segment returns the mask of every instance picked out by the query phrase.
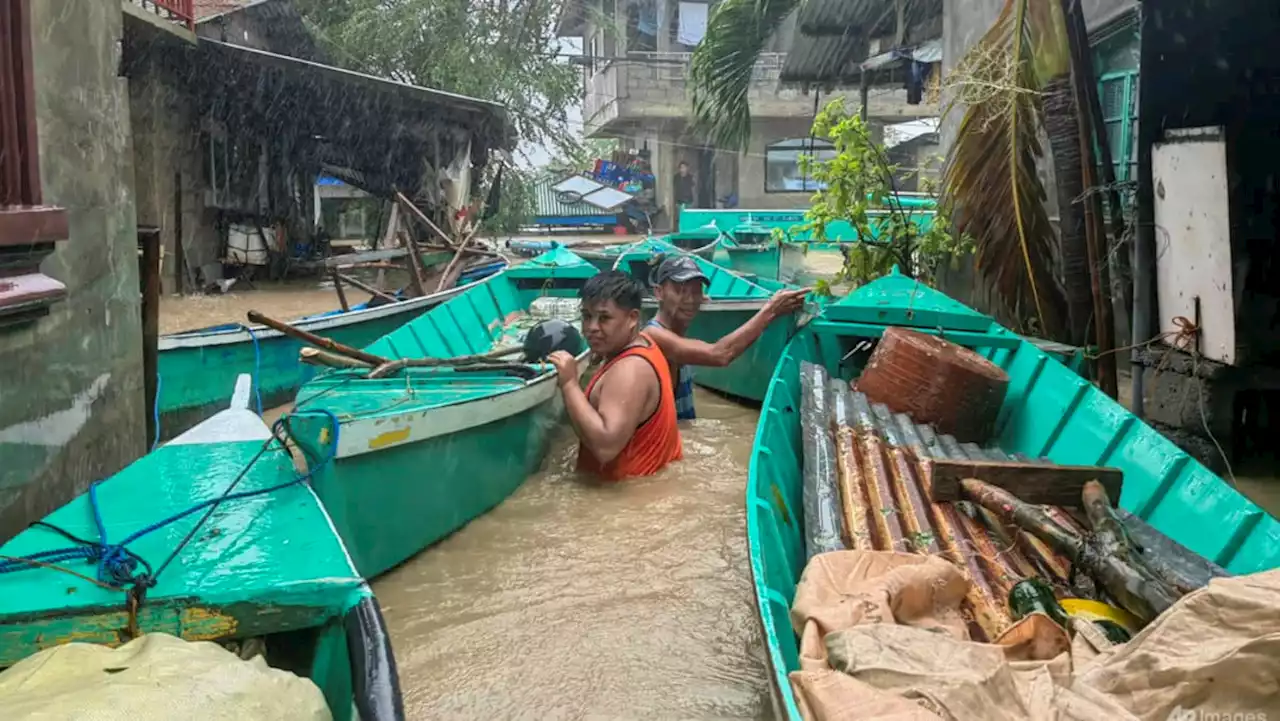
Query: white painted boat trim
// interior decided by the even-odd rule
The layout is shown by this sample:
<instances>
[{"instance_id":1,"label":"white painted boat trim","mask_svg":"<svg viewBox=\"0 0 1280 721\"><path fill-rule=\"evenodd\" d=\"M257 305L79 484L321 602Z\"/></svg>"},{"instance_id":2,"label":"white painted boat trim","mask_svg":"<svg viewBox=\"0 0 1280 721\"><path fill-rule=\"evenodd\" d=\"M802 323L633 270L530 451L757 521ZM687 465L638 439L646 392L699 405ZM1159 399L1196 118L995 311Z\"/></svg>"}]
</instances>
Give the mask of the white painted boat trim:
<instances>
[{"instance_id":1,"label":"white painted boat trim","mask_svg":"<svg viewBox=\"0 0 1280 721\"><path fill-rule=\"evenodd\" d=\"M391 304L317 318L289 321L297 328L311 332L323 331L433 307L465 291L478 286L501 274L505 268L475 282L436 293ZM200 332L190 332L164 335L157 340L159 352L181 348L196 348L252 342L250 333L241 328ZM284 336L280 332L261 325L249 326L259 341Z\"/></svg>"},{"instance_id":2,"label":"white painted boat trim","mask_svg":"<svg viewBox=\"0 0 1280 721\"><path fill-rule=\"evenodd\" d=\"M736 300L706 300L701 307L700 312L735 311L759 311L770 299L766 298L756 298ZM656 309L658 305L656 299L645 298L642 302L642 306L646 309Z\"/></svg>"},{"instance_id":3,"label":"white painted boat trim","mask_svg":"<svg viewBox=\"0 0 1280 721\"><path fill-rule=\"evenodd\" d=\"M555 372L550 372L528 381L521 386L488 396L449 405L388 416L381 416L355 419L343 422L335 457L340 459L423 441L477 427L522 413L554 399L559 390ZM588 351L578 355L579 373L586 373Z\"/></svg>"},{"instance_id":4,"label":"white painted boat trim","mask_svg":"<svg viewBox=\"0 0 1280 721\"><path fill-rule=\"evenodd\" d=\"M207 445L253 441L262 442L271 437L270 429L258 415L249 409L249 405L252 383L252 376L248 374L238 374L230 406L164 444L165 446L176 445Z\"/></svg>"}]
</instances>

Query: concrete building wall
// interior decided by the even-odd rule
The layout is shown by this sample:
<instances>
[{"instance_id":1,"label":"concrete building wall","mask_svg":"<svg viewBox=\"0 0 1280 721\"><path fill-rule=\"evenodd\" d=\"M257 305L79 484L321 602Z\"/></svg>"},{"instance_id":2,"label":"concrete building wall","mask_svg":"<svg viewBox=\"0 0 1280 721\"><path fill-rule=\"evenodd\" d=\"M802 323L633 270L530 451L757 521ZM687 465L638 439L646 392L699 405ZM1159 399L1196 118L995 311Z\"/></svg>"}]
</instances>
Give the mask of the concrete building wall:
<instances>
[{"instance_id":1,"label":"concrete building wall","mask_svg":"<svg viewBox=\"0 0 1280 721\"><path fill-rule=\"evenodd\" d=\"M45 201L69 210L70 235L44 263L41 271L66 283L69 296L34 324L0 333L0 505L0 537L17 531L83 491L90 482L116 472L145 451L140 300L127 81L118 76L123 17L119 0L41 0L31 3L33 59L41 173Z\"/></svg>"},{"instance_id":2,"label":"concrete building wall","mask_svg":"<svg viewBox=\"0 0 1280 721\"><path fill-rule=\"evenodd\" d=\"M209 151L202 146L199 121L196 117L192 99L182 88L175 77L166 71L162 55L155 54L136 64L130 84L129 102L132 126L138 224L159 227L163 249L161 263L162 293L178 292L180 276L186 276L181 288L190 291L202 265L217 260L221 243L215 227L215 211L205 208L204 155ZM181 254L178 247L181 233Z\"/></svg>"}]
</instances>

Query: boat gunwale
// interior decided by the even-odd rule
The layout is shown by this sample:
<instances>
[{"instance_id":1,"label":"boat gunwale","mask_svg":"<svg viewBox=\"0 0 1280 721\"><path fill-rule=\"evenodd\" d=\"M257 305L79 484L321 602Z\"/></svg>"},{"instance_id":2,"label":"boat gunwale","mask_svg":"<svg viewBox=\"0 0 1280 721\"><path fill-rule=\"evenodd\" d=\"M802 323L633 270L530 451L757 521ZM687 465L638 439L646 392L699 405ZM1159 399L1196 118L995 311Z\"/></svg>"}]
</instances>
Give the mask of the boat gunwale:
<instances>
[{"instance_id":1,"label":"boat gunwale","mask_svg":"<svg viewBox=\"0 0 1280 721\"><path fill-rule=\"evenodd\" d=\"M374 307L335 313L331 311L323 314L293 319L287 322L296 328L313 332L344 327L365 321L381 319L443 302L501 274L510 267L509 259L502 258L505 262L501 268L478 280L434 293ZM213 330L198 329L161 335L158 340L158 348L160 352L187 348L198 348L239 343L250 342L256 337L259 342L285 336L279 331L260 324L248 326L242 325L238 327L224 327Z\"/></svg>"}]
</instances>

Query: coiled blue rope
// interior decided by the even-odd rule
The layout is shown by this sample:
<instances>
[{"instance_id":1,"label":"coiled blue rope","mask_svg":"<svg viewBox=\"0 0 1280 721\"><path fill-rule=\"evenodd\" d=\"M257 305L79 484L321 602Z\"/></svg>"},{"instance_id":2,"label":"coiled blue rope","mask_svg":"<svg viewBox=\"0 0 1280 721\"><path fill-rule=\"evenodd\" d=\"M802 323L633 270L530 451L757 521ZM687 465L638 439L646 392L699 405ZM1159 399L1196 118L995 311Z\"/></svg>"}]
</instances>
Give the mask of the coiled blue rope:
<instances>
[{"instance_id":1,"label":"coiled blue rope","mask_svg":"<svg viewBox=\"0 0 1280 721\"><path fill-rule=\"evenodd\" d=\"M222 503L269 494L309 480L336 456L341 425L336 415L326 409L316 409L283 416L273 425L272 435L220 496L205 501L148 525L114 544L109 542L97 497L98 486L104 482L96 481L89 487L88 499L98 536L98 541L81 541L78 546L42 551L9 560L0 561L0 574L18 571L77 560L85 560L96 564L98 580L117 589L153 587L163 571L191 540L216 508ZM235 488L278 437L277 433L282 430L288 433L287 418L308 415L322 415L328 418L333 435L330 451L319 463L300 474L296 472L291 480L261 489L234 493ZM209 510L152 574L148 563L128 550L128 544L204 509ZM139 563L148 565L148 573L137 574ZM70 537L65 531L55 529Z\"/></svg>"}]
</instances>

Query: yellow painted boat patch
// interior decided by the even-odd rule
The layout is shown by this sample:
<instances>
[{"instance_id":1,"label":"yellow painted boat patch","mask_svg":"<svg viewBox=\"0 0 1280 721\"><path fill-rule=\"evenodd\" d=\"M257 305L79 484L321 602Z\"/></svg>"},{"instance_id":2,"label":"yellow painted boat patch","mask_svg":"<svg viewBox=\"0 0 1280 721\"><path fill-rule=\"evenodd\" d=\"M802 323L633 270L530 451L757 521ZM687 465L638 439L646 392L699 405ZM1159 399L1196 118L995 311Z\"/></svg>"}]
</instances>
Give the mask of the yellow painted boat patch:
<instances>
[{"instance_id":1,"label":"yellow painted boat patch","mask_svg":"<svg viewBox=\"0 0 1280 721\"><path fill-rule=\"evenodd\" d=\"M410 427L405 427L400 429L382 433L370 440L368 444L369 449L375 450L406 441L410 434Z\"/></svg>"}]
</instances>

